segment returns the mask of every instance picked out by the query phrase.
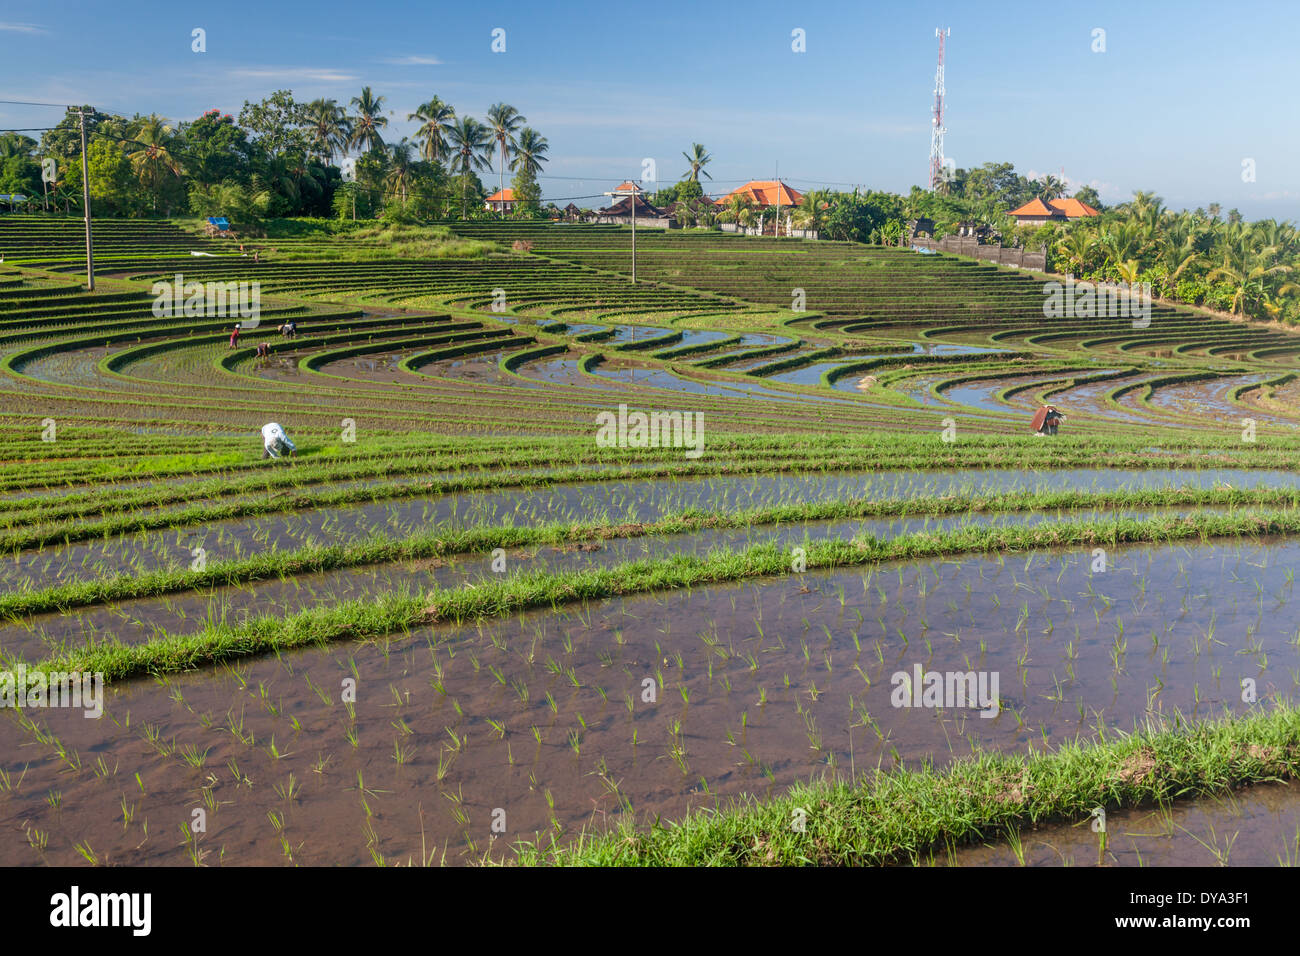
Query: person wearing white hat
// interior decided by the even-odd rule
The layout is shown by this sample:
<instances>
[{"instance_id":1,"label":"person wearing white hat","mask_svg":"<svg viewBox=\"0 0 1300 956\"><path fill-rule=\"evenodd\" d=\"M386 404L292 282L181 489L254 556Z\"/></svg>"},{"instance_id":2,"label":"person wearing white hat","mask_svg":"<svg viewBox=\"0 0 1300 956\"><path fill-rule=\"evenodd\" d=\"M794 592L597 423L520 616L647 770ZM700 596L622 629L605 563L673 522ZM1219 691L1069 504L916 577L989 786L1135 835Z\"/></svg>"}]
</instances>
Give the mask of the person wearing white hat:
<instances>
[{"instance_id":1,"label":"person wearing white hat","mask_svg":"<svg viewBox=\"0 0 1300 956\"><path fill-rule=\"evenodd\" d=\"M263 459L270 458L276 459L286 454L296 457L296 447L288 437L279 423L272 422L262 426L262 433L264 440L264 446Z\"/></svg>"}]
</instances>

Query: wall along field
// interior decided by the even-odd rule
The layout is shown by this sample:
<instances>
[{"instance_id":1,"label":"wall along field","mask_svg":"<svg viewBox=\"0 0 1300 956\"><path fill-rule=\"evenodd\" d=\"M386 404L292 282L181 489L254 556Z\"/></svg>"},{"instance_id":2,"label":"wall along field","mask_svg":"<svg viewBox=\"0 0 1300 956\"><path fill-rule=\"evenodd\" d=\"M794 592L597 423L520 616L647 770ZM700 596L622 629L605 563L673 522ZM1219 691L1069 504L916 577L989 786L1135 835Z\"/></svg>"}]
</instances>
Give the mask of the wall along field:
<instances>
[{"instance_id":1,"label":"wall along field","mask_svg":"<svg viewBox=\"0 0 1300 956\"><path fill-rule=\"evenodd\" d=\"M1300 627L1291 611L1300 524L1294 332L1148 301L1139 319L1043 308L1053 279L948 255L826 241L780 241L691 229L637 237L637 284L630 280L630 229L504 222L452 223L455 255L339 255L329 239L276 239L257 262L170 223L97 222L97 291L78 285L80 222L8 216L0 220L0 543L0 647L4 672L102 674L101 717L0 684L0 861L11 864L760 863L1050 862L1050 845L1072 861L1286 862L1297 858L1297 764ZM1158 839L1109 842L1097 816L1157 822ZM260 428L275 420L297 445L295 458L263 461ZM1033 411L1050 402L1068 415L1056 437L1030 434ZM189 299L210 287L224 291L223 307Z\"/></svg>"}]
</instances>

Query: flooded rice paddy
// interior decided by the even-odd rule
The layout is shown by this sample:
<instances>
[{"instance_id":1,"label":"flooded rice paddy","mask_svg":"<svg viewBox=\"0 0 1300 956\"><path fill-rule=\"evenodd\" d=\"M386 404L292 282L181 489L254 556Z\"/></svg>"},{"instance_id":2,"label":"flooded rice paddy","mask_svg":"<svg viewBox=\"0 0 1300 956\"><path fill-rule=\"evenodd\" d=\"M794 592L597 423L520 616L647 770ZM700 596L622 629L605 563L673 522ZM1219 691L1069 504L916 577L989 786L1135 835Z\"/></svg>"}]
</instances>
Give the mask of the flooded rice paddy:
<instances>
[{"instance_id":1,"label":"flooded rice paddy","mask_svg":"<svg viewBox=\"0 0 1300 956\"><path fill-rule=\"evenodd\" d=\"M471 624L420 627L386 641L308 649L163 679L114 685L98 721L62 711L6 713L0 731L11 788L0 802L0 817L13 837L0 845L3 862L72 862L79 842L115 863L180 863L196 852L211 862L361 862L419 857L421 841L459 863L504 854L510 842L602 826L621 811L672 817L743 794L773 795L795 781L877 767L941 765L977 747L1017 751L1096 735L1098 728L1131 728L1153 716L1202 718L1261 706L1242 702L1241 679L1256 680L1261 703L1291 698L1300 683L1300 630L1289 612L1298 544L1262 543L1115 548L1101 573L1091 552L966 557L801 575L599 601ZM897 706L897 688L919 671L998 674L989 698L947 707ZM207 806L209 829L196 843L175 836L194 808ZM489 823L503 809L507 829L495 836ZM45 834L40 854L22 835ZM284 590L262 607L295 602ZM350 679L357 689L355 702L341 700Z\"/></svg>"}]
</instances>

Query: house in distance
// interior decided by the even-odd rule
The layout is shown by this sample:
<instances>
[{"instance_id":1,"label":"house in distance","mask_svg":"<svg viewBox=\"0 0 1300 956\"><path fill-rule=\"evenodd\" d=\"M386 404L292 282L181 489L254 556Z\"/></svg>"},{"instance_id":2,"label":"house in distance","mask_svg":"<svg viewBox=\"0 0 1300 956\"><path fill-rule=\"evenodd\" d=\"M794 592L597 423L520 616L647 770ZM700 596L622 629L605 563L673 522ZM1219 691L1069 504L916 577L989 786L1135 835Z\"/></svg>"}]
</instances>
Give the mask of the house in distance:
<instances>
[{"instance_id":1,"label":"house in distance","mask_svg":"<svg viewBox=\"0 0 1300 956\"><path fill-rule=\"evenodd\" d=\"M485 209L502 213L509 213L513 211L515 204L514 190L506 187L495 192L485 200Z\"/></svg>"},{"instance_id":2,"label":"house in distance","mask_svg":"<svg viewBox=\"0 0 1300 956\"><path fill-rule=\"evenodd\" d=\"M1099 215L1098 210L1074 198L1044 200L1037 198L1008 213L1018 225L1038 226L1047 223L1063 223L1083 218L1095 217Z\"/></svg>"}]
</instances>

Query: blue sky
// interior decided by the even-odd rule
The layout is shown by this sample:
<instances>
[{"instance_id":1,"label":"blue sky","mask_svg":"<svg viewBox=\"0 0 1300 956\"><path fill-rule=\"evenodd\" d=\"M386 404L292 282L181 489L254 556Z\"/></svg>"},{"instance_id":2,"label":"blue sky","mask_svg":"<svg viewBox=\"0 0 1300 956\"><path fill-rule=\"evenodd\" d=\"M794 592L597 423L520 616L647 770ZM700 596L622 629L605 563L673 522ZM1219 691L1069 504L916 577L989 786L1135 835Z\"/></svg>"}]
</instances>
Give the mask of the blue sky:
<instances>
[{"instance_id":1,"label":"blue sky","mask_svg":"<svg viewBox=\"0 0 1300 956\"><path fill-rule=\"evenodd\" d=\"M948 26L946 152L961 166L1011 160L1021 172L1064 174L1074 184L1090 183L1111 203L1150 188L1176 207L1220 202L1255 217L1300 218L1300 139L1290 45L1300 22L1300 4L1281 2L954 3L795 2L515 3L266 2L170 3L121 1L0 3L0 99L93 104L124 113L155 112L179 121L214 107L230 112L281 87L304 99L327 95L345 102L367 84L386 97L393 139L413 130L405 116L434 93L480 119L489 104L505 100L551 141L544 193L556 200L595 195L654 160L659 181L674 181L686 170L680 152L701 141L714 156L706 189L718 193L750 178L781 176L797 187L859 185L901 191L927 180L937 25ZM0 128L51 125L61 110L0 105ZM207 53L191 51L191 30L206 30ZM491 51L493 29L505 29L505 53ZM804 30L806 53L791 51L794 29ZM1092 52L1096 28L1105 30L1105 52ZM1242 162L1254 160L1255 182L1243 182Z\"/></svg>"}]
</instances>

